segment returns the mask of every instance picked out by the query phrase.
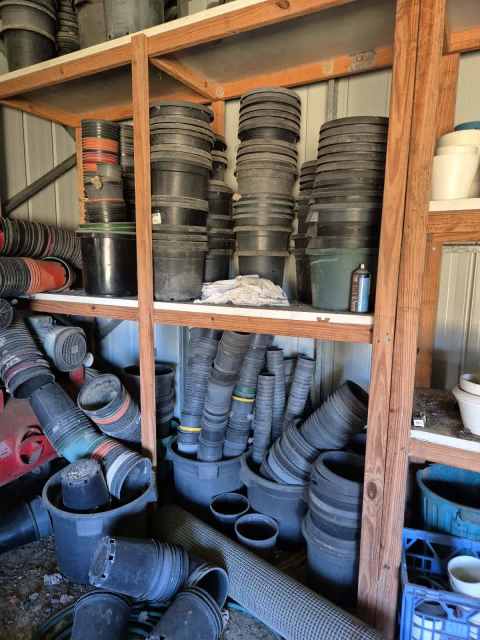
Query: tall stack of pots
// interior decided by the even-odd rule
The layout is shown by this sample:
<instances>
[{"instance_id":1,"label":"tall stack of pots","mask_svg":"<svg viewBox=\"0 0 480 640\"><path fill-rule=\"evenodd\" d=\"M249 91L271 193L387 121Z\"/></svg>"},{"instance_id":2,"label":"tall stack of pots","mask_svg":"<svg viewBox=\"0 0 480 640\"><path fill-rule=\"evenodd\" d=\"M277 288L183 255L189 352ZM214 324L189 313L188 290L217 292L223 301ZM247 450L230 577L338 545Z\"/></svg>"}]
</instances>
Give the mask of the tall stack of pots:
<instances>
[{"instance_id":1,"label":"tall stack of pots","mask_svg":"<svg viewBox=\"0 0 480 640\"><path fill-rule=\"evenodd\" d=\"M299 96L293 91L282 88L257 89L242 96L240 106L239 138L240 143L237 155L236 173L240 198L234 205L234 230L236 235L240 274L246 275L254 273L271 280L276 284L282 285L285 261L288 254L289 238L292 228L294 201L292 193L297 173L297 143L299 139L301 107Z\"/></svg>"},{"instance_id":2,"label":"tall stack of pots","mask_svg":"<svg viewBox=\"0 0 480 640\"><path fill-rule=\"evenodd\" d=\"M26 0L1 0L0 7L1 33L5 46L8 65L10 71L32 65L54 57L56 53L56 35L57 23L56 0L40 0L33 2Z\"/></svg>"},{"instance_id":3,"label":"tall stack of pots","mask_svg":"<svg viewBox=\"0 0 480 640\"><path fill-rule=\"evenodd\" d=\"M210 172L212 168L212 151L214 137L210 124L214 118L210 108L187 102L164 102L152 108L150 114L152 193L153 250L154 270L154 296L156 300L171 301L191 300L200 296L207 250L207 222Z\"/></svg>"},{"instance_id":4,"label":"tall stack of pots","mask_svg":"<svg viewBox=\"0 0 480 640\"><path fill-rule=\"evenodd\" d=\"M104 11L104 0L74 0L74 5L77 13L79 29L80 44L82 49L87 47L106 41L106 29Z\"/></svg>"},{"instance_id":5,"label":"tall stack of pots","mask_svg":"<svg viewBox=\"0 0 480 640\"><path fill-rule=\"evenodd\" d=\"M102 120L87 120L82 122L82 152L86 200L85 205L85 224L80 225L78 232L81 240L85 292L90 295L109 296L133 296L137 293L136 270L136 252L134 211L128 211L124 199L124 190L120 160L120 128L118 124Z\"/></svg>"},{"instance_id":6,"label":"tall stack of pots","mask_svg":"<svg viewBox=\"0 0 480 640\"><path fill-rule=\"evenodd\" d=\"M316 172L317 160L304 162L301 167L300 176L299 195L296 202L297 233L294 237L295 249L296 271L297 295L298 301L307 304L311 304L312 298L310 272L310 265L306 250L308 244L307 227L307 220Z\"/></svg>"},{"instance_id":7,"label":"tall stack of pots","mask_svg":"<svg viewBox=\"0 0 480 640\"><path fill-rule=\"evenodd\" d=\"M105 22L108 39L112 39L136 32L163 23L164 17L164 0L136 0L132 2L124 0L103 0L105 16Z\"/></svg>"},{"instance_id":8,"label":"tall stack of pots","mask_svg":"<svg viewBox=\"0 0 480 640\"><path fill-rule=\"evenodd\" d=\"M212 170L209 185L209 211L207 220L208 242L208 253L206 257L204 282L213 282L224 279L228 279L229 275L231 258L234 247L234 241L232 210L232 201L233 191L225 182L225 173L227 166L226 144L223 137L216 135L212 155Z\"/></svg>"},{"instance_id":9,"label":"tall stack of pots","mask_svg":"<svg viewBox=\"0 0 480 640\"><path fill-rule=\"evenodd\" d=\"M56 38L58 55L66 54L78 50L80 46L78 24L76 13L73 4L73 0L58 0L58 29L56 34Z\"/></svg>"},{"instance_id":10,"label":"tall stack of pots","mask_svg":"<svg viewBox=\"0 0 480 640\"><path fill-rule=\"evenodd\" d=\"M388 118L361 116L342 118L325 123L320 130L316 173L308 222L310 239L306 250L309 257L312 285L312 302L315 307L335 311L349 311L351 274L363 263L372 274L376 273L383 193L388 124Z\"/></svg>"},{"instance_id":11,"label":"tall stack of pots","mask_svg":"<svg viewBox=\"0 0 480 640\"><path fill-rule=\"evenodd\" d=\"M134 166L134 155L133 126L121 123L120 126L119 150L120 164L122 170L123 186L123 192L128 214L128 219L135 219L135 189Z\"/></svg>"}]
</instances>

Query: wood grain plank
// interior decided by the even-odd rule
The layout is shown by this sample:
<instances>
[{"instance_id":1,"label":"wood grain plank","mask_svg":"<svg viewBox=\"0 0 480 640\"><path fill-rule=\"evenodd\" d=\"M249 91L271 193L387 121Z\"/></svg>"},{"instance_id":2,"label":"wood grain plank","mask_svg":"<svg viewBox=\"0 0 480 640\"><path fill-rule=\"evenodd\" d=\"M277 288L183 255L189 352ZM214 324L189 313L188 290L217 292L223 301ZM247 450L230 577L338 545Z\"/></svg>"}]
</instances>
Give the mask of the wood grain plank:
<instances>
[{"instance_id":1,"label":"wood grain plank","mask_svg":"<svg viewBox=\"0 0 480 640\"><path fill-rule=\"evenodd\" d=\"M401 554L401 540L403 525L408 466L408 451L413 398L418 330L426 246L426 224L431 181L431 169L436 137L435 123L440 96L441 62L444 32L445 0L422 0L421 5L412 130L407 185L405 219L402 247L395 336L392 381L390 399L390 414L388 420L384 495L377 598L377 625L389 639L394 636Z\"/></svg>"},{"instance_id":2,"label":"wood grain plank","mask_svg":"<svg viewBox=\"0 0 480 640\"><path fill-rule=\"evenodd\" d=\"M372 331L371 326L340 324L325 322L309 322L293 320L281 320L277 319L217 314L207 312L203 313L169 310L161 310L155 309L154 314L155 323L164 324L209 328L221 330L232 330L255 333L269 333L277 335L314 338L324 340L367 343L371 341Z\"/></svg>"},{"instance_id":3,"label":"wood grain plank","mask_svg":"<svg viewBox=\"0 0 480 640\"><path fill-rule=\"evenodd\" d=\"M212 123L212 128L215 133L224 137L225 133L225 101L221 100L217 100L211 103L211 107L214 115L214 119Z\"/></svg>"},{"instance_id":4,"label":"wood grain plank","mask_svg":"<svg viewBox=\"0 0 480 640\"><path fill-rule=\"evenodd\" d=\"M29 308L33 311L50 314L69 315L88 316L110 318L122 320L137 320L138 316L138 309L130 307L123 307L111 305L89 304L74 301L64 302L44 300L32 300L28 302Z\"/></svg>"},{"instance_id":5,"label":"wood grain plank","mask_svg":"<svg viewBox=\"0 0 480 640\"><path fill-rule=\"evenodd\" d=\"M152 239L151 205L150 140L149 117L149 64L146 49L146 36L141 34L132 38L133 53L132 60L132 85L135 171L136 224L138 300L139 336L139 357L141 380L142 447L151 457L154 465L156 465L156 428L154 344Z\"/></svg>"},{"instance_id":6,"label":"wood grain plank","mask_svg":"<svg viewBox=\"0 0 480 640\"><path fill-rule=\"evenodd\" d=\"M158 69L164 72L207 99L216 100L223 98L224 91L221 85L212 81L187 67L183 64L176 60L165 58L150 58L150 63Z\"/></svg>"},{"instance_id":7,"label":"wood grain plank","mask_svg":"<svg viewBox=\"0 0 480 640\"><path fill-rule=\"evenodd\" d=\"M480 457L477 451L470 451L434 443L422 441L415 438L410 438L409 447L409 456L412 458L453 466L473 471L480 472Z\"/></svg>"},{"instance_id":8,"label":"wood grain plank","mask_svg":"<svg viewBox=\"0 0 480 640\"><path fill-rule=\"evenodd\" d=\"M393 345L402 235L404 216L409 149L412 120L420 4L420 0L398 0L397 5L392 82L384 196L376 293L369 409L360 560L358 607L359 614L372 624L376 623L376 610L379 566L382 538L382 521L387 443L386 427L388 423L393 354Z\"/></svg>"},{"instance_id":9,"label":"wood grain plank","mask_svg":"<svg viewBox=\"0 0 480 640\"><path fill-rule=\"evenodd\" d=\"M55 122L69 126L75 126L76 122L76 117L72 114L55 108L50 105L41 103L33 100L29 100L21 98L10 98L8 99L0 100L0 104L4 105L11 108L18 109L24 112Z\"/></svg>"},{"instance_id":10,"label":"wood grain plank","mask_svg":"<svg viewBox=\"0 0 480 640\"><path fill-rule=\"evenodd\" d=\"M460 211L444 212L444 213L433 212L428 215L427 226L427 232L446 240L451 236L459 234L470 234L472 242L480 239L480 211L471 210L462 212Z\"/></svg>"},{"instance_id":11,"label":"wood grain plank","mask_svg":"<svg viewBox=\"0 0 480 640\"><path fill-rule=\"evenodd\" d=\"M466 30L450 33L448 41L448 53L459 53L480 50L480 25L476 25Z\"/></svg>"},{"instance_id":12,"label":"wood grain plank","mask_svg":"<svg viewBox=\"0 0 480 640\"><path fill-rule=\"evenodd\" d=\"M250 90L261 87L273 87L278 86L291 87L304 85L336 78L348 76L391 67L393 62L393 47L379 47L373 51L344 55L322 61L295 66L278 71L255 75L236 81L226 82L223 87L226 99L235 98Z\"/></svg>"}]
</instances>

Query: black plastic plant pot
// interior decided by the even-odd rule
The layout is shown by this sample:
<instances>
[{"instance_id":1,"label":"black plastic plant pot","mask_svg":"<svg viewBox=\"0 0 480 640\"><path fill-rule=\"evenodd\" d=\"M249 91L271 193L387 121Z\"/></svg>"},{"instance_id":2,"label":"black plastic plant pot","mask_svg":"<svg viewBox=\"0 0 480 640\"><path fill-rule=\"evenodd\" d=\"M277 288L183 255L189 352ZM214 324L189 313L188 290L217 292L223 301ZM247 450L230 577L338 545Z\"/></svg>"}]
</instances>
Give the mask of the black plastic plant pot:
<instances>
[{"instance_id":1,"label":"black plastic plant pot","mask_svg":"<svg viewBox=\"0 0 480 640\"><path fill-rule=\"evenodd\" d=\"M53 40L41 34L30 30L14 29L3 30L2 36L5 46L9 71L11 71L22 68L53 58L56 54L55 44Z\"/></svg>"},{"instance_id":2,"label":"black plastic plant pot","mask_svg":"<svg viewBox=\"0 0 480 640\"><path fill-rule=\"evenodd\" d=\"M157 225L171 225L194 226L204 227L207 225L208 211L202 211L173 206L152 206L152 224Z\"/></svg>"},{"instance_id":3,"label":"black plastic plant pot","mask_svg":"<svg viewBox=\"0 0 480 640\"><path fill-rule=\"evenodd\" d=\"M29 543L49 536L52 532L52 524L47 510L44 506L40 497L36 497L29 502L22 502L18 504L12 509L3 514L0 520L0 554Z\"/></svg>"},{"instance_id":4,"label":"black plastic plant pot","mask_svg":"<svg viewBox=\"0 0 480 640\"><path fill-rule=\"evenodd\" d=\"M161 301L183 301L195 299L200 297L204 271L206 251L196 251L180 250L174 255L166 255L166 252L157 249L154 241L154 299Z\"/></svg>"},{"instance_id":5,"label":"black plastic plant pot","mask_svg":"<svg viewBox=\"0 0 480 640\"><path fill-rule=\"evenodd\" d=\"M150 119L159 116L173 116L186 117L200 120L207 123L211 123L213 120L213 112L207 107L193 103L177 101L179 102L163 102L150 108Z\"/></svg>"},{"instance_id":6,"label":"black plastic plant pot","mask_svg":"<svg viewBox=\"0 0 480 640\"><path fill-rule=\"evenodd\" d=\"M208 252L205 261L204 282L216 282L216 281L228 279L229 275L231 258L232 252L228 250L213 250Z\"/></svg>"},{"instance_id":7,"label":"black plastic plant pot","mask_svg":"<svg viewBox=\"0 0 480 640\"><path fill-rule=\"evenodd\" d=\"M83 231L79 233L81 243L85 291L88 295L114 297L137 296L136 249L135 234L92 233Z\"/></svg>"},{"instance_id":8,"label":"black plastic plant pot","mask_svg":"<svg viewBox=\"0 0 480 640\"><path fill-rule=\"evenodd\" d=\"M131 607L127 599L117 594L101 591L93 591L82 596L75 604L74 609L73 626L71 634L71 640L121 640L127 638L129 616Z\"/></svg>"},{"instance_id":9,"label":"black plastic plant pot","mask_svg":"<svg viewBox=\"0 0 480 640\"><path fill-rule=\"evenodd\" d=\"M188 587L199 587L209 593L215 600L220 607L224 607L229 591L229 580L227 572L223 567L215 565L198 558L190 556L189 573L185 586Z\"/></svg>"},{"instance_id":10,"label":"black plastic plant pot","mask_svg":"<svg viewBox=\"0 0 480 640\"><path fill-rule=\"evenodd\" d=\"M256 227L235 227L234 232L235 230L239 251L285 251L288 249L289 237L292 229L288 227Z\"/></svg>"},{"instance_id":11,"label":"black plastic plant pot","mask_svg":"<svg viewBox=\"0 0 480 640\"><path fill-rule=\"evenodd\" d=\"M222 525L233 526L237 519L244 515L249 511L250 505L248 499L240 493L231 492L215 496L210 503L210 510L215 520Z\"/></svg>"},{"instance_id":12,"label":"black plastic plant pot","mask_svg":"<svg viewBox=\"0 0 480 640\"><path fill-rule=\"evenodd\" d=\"M62 496L63 506L67 509L75 512L84 513L91 513L108 507L110 500L110 496L100 465L96 460L90 459L83 459L69 465L69 466L62 470Z\"/></svg>"},{"instance_id":13,"label":"black plastic plant pot","mask_svg":"<svg viewBox=\"0 0 480 640\"><path fill-rule=\"evenodd\" d=\"M250 548L260 555L269 556L275 547L277 541L279 530L277 522L269 516L257 513L252 513L240 517L235 523L234 527L236 536L239 542Z\"/></svg>"},{"instance_id":14,"label":"black plastic plant pot","mask_svg":"<svg viewBox=\"0 0 480 640\"><path fill-rule=\"evenodd\" d=\"M99 542L103 536L109 536L113 534L135 536L141 537L147 533L147 506L157 500L157 495L155 478L152 474L149 486L140 496L128 502L116 502L109 510L90 514L68 512L62 505L62 472L60 471L51 477L44 487L42 496L43 502L50 514L54 532L56 553L60 571L70 580L83 584L89 584L88 572L93 555Z\"/></svg>"},{"instance_id":15,"label":"black plastic plant pot","mask_svg":"<svg viewBox=\"0 0 480 640\"><path fill-rule=\"evenodd\" d=\"M285 263L287 255L277 255L266 252L259 252L250 251L246 252L239 252L239 275L251 275L255 274L270 280L275 284L282 286L283 282Z\"/></svg>"},{"instance_id":16,"label":"black plastic plant pot","mask_svg":"<svg viewBox=\"0 0 480 640\"><path fill-rule=\"evenodd\" d=\"M179 196L207 200L208 196L209 168L186 162L175 161L165 162L152 162L151 186L153 195L165 195L173 197Z\"/></svg>"},{"instance_id":17,"label":"black plastic plant pot","mask_svg":"<svg viewBox=\"0 0 480 640\"><path fill-rule=\"evenodd\" d=\"M210 152L212 147L212 138L209 136L198 132L178 129L176 130L167 130L157 131L150 136L151 145L172 144L192 147Z\"/></svg>"}]
</instances>

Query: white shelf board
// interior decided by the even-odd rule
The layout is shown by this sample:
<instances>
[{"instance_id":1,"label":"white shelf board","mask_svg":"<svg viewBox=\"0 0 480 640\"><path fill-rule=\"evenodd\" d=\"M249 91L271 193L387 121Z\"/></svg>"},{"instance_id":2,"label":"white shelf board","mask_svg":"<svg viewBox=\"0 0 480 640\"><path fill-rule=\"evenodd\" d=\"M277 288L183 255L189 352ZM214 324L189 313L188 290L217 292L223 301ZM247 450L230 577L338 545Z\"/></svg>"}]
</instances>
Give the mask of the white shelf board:
<instances>
[{"instance_id":1,"label":"white shelf board","mask_svg":"<svg viewBox=\"0 0 480 640\"><path fill-rule=\"evenodd\" d=\"M458 199L430 201L429 206L429 211L432 212L459 211L476 210L480 210L480 198L464 198L462 199Z\"/></svg>"},{"instance_id":2,"label":"white shelf board","mask_svg":"<svg viewBox=\"0 0 480 640\"><path fill-rule=\"evenodd\" d=\"M480 441L476 439L461 438L432 431L423 428L421 429L411 429L411 438L424 442L445 446L456 449L478 453L480 453Z\"/></svg>"},{"instance_id":3,"label":"white shelf board","mask_svg":"<svg viewBox=\"0 0 480 640\"><path fill-rule=\"evenodd\" d=\"M30 301L31 300L66 303L75 303L89 305L95 305L112 306L130 308L138 308L138 300L131 298L121 298L101 297L89 296L85 295L80 292L73 292L71 293L40 293L29 296Z\"/></svg>"}]
</instances>

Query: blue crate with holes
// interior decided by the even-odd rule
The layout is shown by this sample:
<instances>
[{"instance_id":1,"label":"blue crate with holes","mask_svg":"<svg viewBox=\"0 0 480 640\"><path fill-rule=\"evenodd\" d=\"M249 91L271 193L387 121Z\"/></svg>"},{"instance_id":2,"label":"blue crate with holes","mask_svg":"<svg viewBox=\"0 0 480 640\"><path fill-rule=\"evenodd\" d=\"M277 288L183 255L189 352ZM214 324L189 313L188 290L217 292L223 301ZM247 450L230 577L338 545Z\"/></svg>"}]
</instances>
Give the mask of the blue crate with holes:
<instances>
[{"instance_id":1,"label":"blue crate with holes","mask_svg":"<svg viewBox=\"0 0 480 640\"><path fill-rule=\"evenodd\" d=\"M443 534L405 528L403 532L403 552L401 570L401 577L403 590L400 625L400 640L480 640L480 600L450 591L447 569L448 561L457 555L468 555L480 557L480 542Z\"/></svg>"}]
</instances>

